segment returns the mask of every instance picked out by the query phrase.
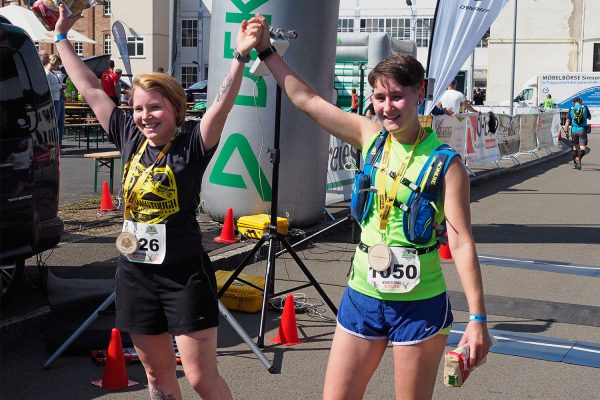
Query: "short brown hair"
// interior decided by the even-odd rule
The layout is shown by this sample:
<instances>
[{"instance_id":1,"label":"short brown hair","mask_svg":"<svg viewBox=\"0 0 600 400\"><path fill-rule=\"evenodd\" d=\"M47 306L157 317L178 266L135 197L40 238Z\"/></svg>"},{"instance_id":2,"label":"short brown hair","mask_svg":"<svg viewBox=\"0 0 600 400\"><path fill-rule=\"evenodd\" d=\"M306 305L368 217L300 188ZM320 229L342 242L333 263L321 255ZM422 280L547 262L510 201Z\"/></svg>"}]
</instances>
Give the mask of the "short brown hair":
<instances>
[{"instance_id":1,"label":"short brown hair","mask_svg":"<svg viewBox=\"0 0 600 400\"><path fill-rule=\"evenodd\" d=\"M378 63L374 69L368 74L368 82L373 87L383 79L388 78L394 79L399 85L412 87L416 90L420 88L424 79L424 69L421 63L412 56L404 54L398 54L386 58Z\"/></svg>"},{"instance_id":2,"label":"short brown hair","mask_svg":"<svg viewBox=\"0 0 600 400\"><path fill-rule=\"evenodd\" d=\"M177 126L181 126L185 121L187 104L186 103L186 96L184 90L179 82L169 75L162 73L152 72L139 75L134 78L131 92L132 98L136 88L140 88L147 91L157 91L167 99L174 105L175 109Z\"/></svg>"}]
</instances>

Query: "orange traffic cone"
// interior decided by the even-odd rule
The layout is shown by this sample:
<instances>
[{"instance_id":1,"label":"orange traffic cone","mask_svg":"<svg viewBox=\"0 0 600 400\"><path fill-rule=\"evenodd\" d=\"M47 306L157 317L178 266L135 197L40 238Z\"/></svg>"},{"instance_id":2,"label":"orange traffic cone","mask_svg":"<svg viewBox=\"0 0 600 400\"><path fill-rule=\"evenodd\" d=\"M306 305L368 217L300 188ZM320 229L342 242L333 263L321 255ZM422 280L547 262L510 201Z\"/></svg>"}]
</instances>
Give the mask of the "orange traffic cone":
<instances>
[{"instance_id":1,"label":"orange traffic cone","mask_svg":"<svg viewBox=\"0 0 600 400\"><path fill-rule=\"evenodd\" d=\"M448 260L452 260L452 255L449 246L447 237L447 233L445 233L446 238L445 239L441 244L439 248L439 255L441 259Z\"/></svg>"},{"instance_id":2,"label":"orange traffic cone","mask_svg":"<svg viewBox=\"0 0 600 400\"><path fill-rule=\"evenodd\" d=\"M128 380L120 332L117 328L112 328L111 337L108 349L104 371L102 380L92 381L93 384L109 390L118 390L137 384L136 382Z\"/></svg>"},{"instance_id":3,"label":"orange traffic cone","mask_svg":"<svg viewBox=\"0 0 600 400\"><path fill-rule=\"evenodd\" d=\"M113 210L115 209L113 203L110 191L109 190L109 186L108 182L105 181L103 184L102 194L101 201L100 210L103 211L108 211Z\"/></svg>"},{"instance_id":4,"label":"orange traffic cone","mask_svg":"<svg viewBox=\"0 0 600 400\"><path fill-rule=\"evenodd\" d=\"M269 339L270 342L278 344L293 345L303 343L303 341L299 340L298 335L295 311L294 299L292 294L288 294L285 300L284 306L278 334L278 337Z\"/></svg>"},{"instance_id":5,"label":"orange traffic cone","mask_svg":"<svg viewBox=\"0 0 600 400\"><path fill-rule=\"evenodd\" d=\"M236 238L234 232L233 212L232 208L228 208L226 216L222 230L221 235L213 239L216 242L230 244L239 242L239 238Z\"/></svg>"}]
</instances>

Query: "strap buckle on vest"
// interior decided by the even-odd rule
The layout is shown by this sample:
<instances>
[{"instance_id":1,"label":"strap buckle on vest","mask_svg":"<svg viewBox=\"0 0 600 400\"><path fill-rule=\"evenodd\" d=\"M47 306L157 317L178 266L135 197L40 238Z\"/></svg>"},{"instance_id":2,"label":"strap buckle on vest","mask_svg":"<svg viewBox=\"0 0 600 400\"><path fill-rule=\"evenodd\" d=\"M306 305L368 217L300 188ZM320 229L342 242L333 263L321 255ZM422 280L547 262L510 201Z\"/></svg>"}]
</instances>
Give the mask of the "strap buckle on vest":
<instances>
[{"instance_id":1,"label":"strap buckle on vest","mask_svg":"<svg viewBox=\"0 0 600 400\"><path fill-rule=\"evenodd\" d=\"M381 168L381 164L378 160L377 162L373 163L373 167L378 168L376 169L382 170L393 179L395 179L397 173L389 168Z\"/></svg>"},{"instance_id":2,"label":"strap buckle on vest","mask_svg":"<svg viewBox=\"0 0 600 400\"><path fill-rule=\"evenodd\" d=\"M408 212L410 209L410 207L396 200L395 202L394 200L394 206L398 208L399 208L405 212Z\"/></svg>"},{"instance_id":3,"label":"strap buckle on vest","mask_svg":"<svg viewBox=\"0 0 600 400\"><path fill-rule=\"evenodd\" d=\"M420 186L417 185L409 180L405 178L403 178L401 182L401 183L409 188L413 191L418 193L420 190Z\"/></svg>"},{"instance_id":4,"label":"strap buckle on vest","mask_svg":"<svg viewBox=\"0 0 600 400\"><path fill-rule=\"evenodd\" d=\"M417 248L409 246L402 246L405 247L412 248L416 250L417 254L420 255L428 253L432 251L433 251L439 247L439 243L437 243L433 245L428 247L422 248ZM363 252L367 253L370 247L361 241L358 245L359 250Z\"/></svg>"}]
</instances>

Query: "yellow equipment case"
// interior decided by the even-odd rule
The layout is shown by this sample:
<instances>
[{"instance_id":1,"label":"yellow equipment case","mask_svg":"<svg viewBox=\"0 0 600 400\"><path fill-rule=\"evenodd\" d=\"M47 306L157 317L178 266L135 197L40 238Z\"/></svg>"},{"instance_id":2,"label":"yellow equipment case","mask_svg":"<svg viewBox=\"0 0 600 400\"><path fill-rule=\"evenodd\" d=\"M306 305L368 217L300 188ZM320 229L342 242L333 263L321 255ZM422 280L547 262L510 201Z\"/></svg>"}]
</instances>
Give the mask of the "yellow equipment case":
<instances>
[{"instance_id":1,"label":"yellow equipment case","mask_svg":"<svg viewBox=\"0 0 600 400\"><path fill-rule=\"evenodd\" d=\"M266 232L271 221L270 215L264 214L257 214L259 215L246 216L240 217L237 222L238 231L243 235L249 238L260 239L264 234ZM289 224L287 218L277 217L277 232L286 236Z\"/></svg>"},{"instance_id":2,"label":"yellow equipment case","mask_svg":"<svg viewBox=\"0 0 600 400\"><path fill-rule=\"evenodd\" d=\"M243 311L241 312L254 313L262 309L263 292L236 279L229 287L220 299L225 306L230 310ZM242 274L237 277L251 283L256 286L264 289L265 283L264 277ZM231 277L232 272L217 270L215 273L217 282L219 292L226 282Z\"/></svg>"}]
</instances>

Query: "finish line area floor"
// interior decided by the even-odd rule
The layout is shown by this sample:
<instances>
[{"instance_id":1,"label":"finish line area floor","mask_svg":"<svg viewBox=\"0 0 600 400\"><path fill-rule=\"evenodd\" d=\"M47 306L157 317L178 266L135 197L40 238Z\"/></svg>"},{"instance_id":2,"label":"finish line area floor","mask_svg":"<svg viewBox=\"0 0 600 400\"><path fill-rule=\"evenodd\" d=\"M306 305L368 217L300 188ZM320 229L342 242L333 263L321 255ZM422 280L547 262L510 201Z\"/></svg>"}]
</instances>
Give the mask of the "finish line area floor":
<instances>
[{"instance_id":1,"label":"finish line area floor","mask_svg":"<svg viewBox=\"0 0 600 400\"><path fill-rule=\"evenodd\" d=\"M507 175L494 178L471 188L471 206L473 229L482 271L490 329L497 341L485 364L473 372L463 388L445 388L442 383L442 367L439 371L433 398L454 400L573 399L598 400L600 391L600 239L600 178L600 151L592 151L583 161L583 170L574 170L569 156L565 155ZM323 381L335 325L334 315L323 303L314 288L309 287L295 293L296 299L310 305L296 315L299 337L306 342L295 346L281 346L265 341L264 354L280 372L271 375L226 320L221 318L217 353L220 372L228 383L236 399L318 399L322 397ZM20 337L18 344L2 344L2 383L0 397L18 400L35 398L88 399L147 399L146 379L141 364L127 366L129 378L142 383L117 393L108 392L89 383L102 377L102 368L94 364L89 355L62 356L46 372L40 368L49 355L38 335ZM334 303L338 304L346 285L348 268L356 245L349 242L350 231L348 224L335 229L313 239L307 246L296 251ZM114 237L58 247L48 259L50 267L59 266L60 272L104 269L108 276L114 273ZM442 264L455 319L447 351L458 341L468 317L468 309L454 261ZM368 386L365 399L393 399L393 360L389 348ZM306 279L289 254L284 254L276 259L276 292L305 283ZM258 336L260 314L232 313L251 338ZM267 314L265 339L276 337L281 314L270 310ZM178 377L185 399L196 398L180 367ZM266 261L261 261L247 266L243 273L264 276ZM591 134L589 147L600 148L600 134ZM234 268L240 263L232 260L228 269Z\"/></svg>"}]
</instances>

